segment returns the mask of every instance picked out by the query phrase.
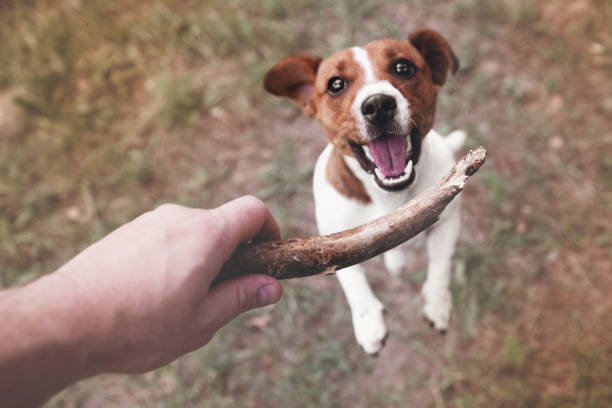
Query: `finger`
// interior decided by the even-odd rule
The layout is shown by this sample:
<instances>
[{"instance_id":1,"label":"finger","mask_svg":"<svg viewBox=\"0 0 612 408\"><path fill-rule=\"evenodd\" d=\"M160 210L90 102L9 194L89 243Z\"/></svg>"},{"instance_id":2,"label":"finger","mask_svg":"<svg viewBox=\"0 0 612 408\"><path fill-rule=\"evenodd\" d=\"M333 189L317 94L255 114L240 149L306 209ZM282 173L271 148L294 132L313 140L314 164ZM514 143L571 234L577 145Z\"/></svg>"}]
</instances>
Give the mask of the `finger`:
<instances>
[{"instance_id":1,"label":"finger","mask_svg":"<svg viewBox=\"0 0 612 408\"><path fill-rule=\"evenodd\" d=\"M279 282L273 278L262 275L247 275L232 280L223 282L213 287L206 296L203 306L207 317L206 321L207 329L216 331L240 314L252 309L269 305L277 302L282 295L282 288Z\"/></svg>"},{"instance_id":2,"label":"finger","mask_svg":"<svg viewBox=\"0 0 612 408\"><path fill-rule=\"evenodd\" d=\"M234 250L238 244L252 240L263 241L280 239L280 230L273 216L263 202L252 196L245 196L229 202L213 210L213 213L224 221L224 237L227 241L226 244L234 246Z\"/></svg>"},{"instance_id":3,"label":"finger","mask_svg":"<svg viewBox=\"0 0 612 408\"><path fill-rule=\"evenodd\" d=\"M207 275L205 282L207 289L224 265L235 251L239 244L254 239L278 239L280 235L278 226L272 215L263 202L253 196L246 196L234 200L207 212L207 218L214 217L215 231L209 230L209 241L212 246L208 251L207 264L212 273Z\"/></svg>"}]
</instances>

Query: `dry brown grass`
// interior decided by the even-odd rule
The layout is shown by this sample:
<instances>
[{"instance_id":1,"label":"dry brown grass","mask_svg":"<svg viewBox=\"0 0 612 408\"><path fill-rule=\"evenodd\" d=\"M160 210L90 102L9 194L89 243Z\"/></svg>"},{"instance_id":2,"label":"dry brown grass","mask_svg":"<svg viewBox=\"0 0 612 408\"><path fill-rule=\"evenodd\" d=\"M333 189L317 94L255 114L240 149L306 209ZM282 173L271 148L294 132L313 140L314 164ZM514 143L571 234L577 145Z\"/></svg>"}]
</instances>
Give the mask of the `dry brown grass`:
<instances>
[{"instance_id":1,"label":"dry brown grass","mask_svg":"<svg viewBox=\"0 0 612 408\"><path fill-rule=\"evenodd\" d=\"M48 406L111 406L378 407L606 407L612 405L611 289L612 125L612 37L609 29L612 7L608 1L463 0L398 2L301 0L290 5L274 0L259 0L246 4L233 1L84 2L59 0L51 2L5 2L0 8L0 242L1 285L16 285L48 272L121 223L164 201L209 208L241 194L255 193L266 199L280 220L286 235L306 235L315 232L310 193L310 174L315 157L326 143L316 123L301 117L292 104L269 97L260 88L261 75L279 58L300 52L320 54L383 36L403 37L415 27L430 26L447 34L464 67L440 94L437 127L443 131L464 127L470 136L470 145L484 144L491 154L486 167L465 192L464 231L455 264L453 329L443 338L421 323L419 292L423 277L421 257L415 256L415 272L392 284L376 260L369 265L374 286L389 309L390 343L377 360L367 359L355 344L345 301L333 278L285 283L285 297L277 307L249 314L223 330L209 346L145 376L104 376L78 383L54 399Z\"/></svg>"}]
</instances>

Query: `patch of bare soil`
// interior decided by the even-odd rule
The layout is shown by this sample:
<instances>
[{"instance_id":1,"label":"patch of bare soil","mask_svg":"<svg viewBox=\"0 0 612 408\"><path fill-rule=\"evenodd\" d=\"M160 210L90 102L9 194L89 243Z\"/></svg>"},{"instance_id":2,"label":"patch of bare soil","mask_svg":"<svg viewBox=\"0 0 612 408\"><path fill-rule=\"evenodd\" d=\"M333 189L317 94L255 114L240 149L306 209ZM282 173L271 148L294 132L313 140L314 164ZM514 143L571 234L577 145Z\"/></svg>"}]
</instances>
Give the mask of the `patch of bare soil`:
<instances>
[{"instance_id":1,"label":"patch of bare soil","mask_svg":"<svg viewBox=\"0 0 612 408\"><path fill-rule=\"evenodd\" d=\"M576 383L581 376L589 377L591 373L581 371L586 369L580 366L581 356L593 351L603 352L609 359L612 352L612 320L608 317L612 306L612 297L608 296L612 288L612 264L605 253L595 250L579 253L568 250L559 260L551 264L537 281L533 282L527 290L525 320L521 328L522 334L528 342L531 353L526 373L529 382L540 389L544 394L565 396L568 400L574 400Z\"/></svg>"},{"instance_id":2,"label":"patch of bare soil","mask_svg":"<svg viewBox=\"0 0 612 408\"><path fill-rule=\"evenodd\" d=\"M478 336L469 343L465 343L473 359L480 350L493 364L503 348L507 330L518 328L518 337L528 350L523 367L510 374L501 372L497 375L518 378L526 384L528 406L610 406L612 402L612 391L607 384L612 375L612 321L609 317L612 306L612 267L610 246L604 238L598 242L596 237L604 237L610 226L610 196L602 179L602 161L612 153L612 117L603 110L601 103L612 89L612 80L609 69L611 62L610 55L604 58L601 43L610 37L597 17L603 4L585 1L559 2L538 3L538 11L545 24L551 27L551 33L546 36L533 35L516 58L530 54L529 73L516 71L534 84L526 107L534 116L548 117L549 132L537 166L546 176L539 185L531 186L515 204L518 211L514 219L518 236L534 227L533 222L522 220L535 212L547 224L543 227L555 236L559 244L557 248L537 259L526 250L523 259L505 260L518 266L512 272L518 274L537 269L534 263L539 261L541 268L532 278L526 279L516 298L505 299L517 312L513 319L502 319L494 315L487 315L480 322ZM514 136L519 148L503 149L509 169L498 168L502 174L515 175L525 164L520 153L530 151L538 141L533 138ZM550 96L540 85L549 72L557 72L563 68L557 61L567 57L565 69L571 67L558 94ZM552 47L550 35L560 42L557 54L566 52L553 58L542 53ZM572 26L579 28L589 26L590 32L583 35L569 35L566 29ZM575 170L568 170L565 163L571 163ZM500 140L498 148L509 143ZM473 204L467 201L468 211Z\"/></svg>"}]
</instances>

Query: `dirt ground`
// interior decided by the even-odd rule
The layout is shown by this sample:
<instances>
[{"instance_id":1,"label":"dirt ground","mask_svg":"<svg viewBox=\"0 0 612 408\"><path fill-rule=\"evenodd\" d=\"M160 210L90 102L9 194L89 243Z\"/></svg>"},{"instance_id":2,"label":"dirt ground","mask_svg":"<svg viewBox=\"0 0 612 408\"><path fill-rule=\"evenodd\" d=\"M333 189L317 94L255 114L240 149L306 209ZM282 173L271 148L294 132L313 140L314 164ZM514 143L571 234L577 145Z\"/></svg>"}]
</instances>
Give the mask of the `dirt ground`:
<instances>
[{"instance_id":1,"label":"dirt ground","mask_svg":"<svg viewBox=\"0 0 612 408\"><path fill-rule=\"evenodd\" d=\"M147 406L278 407L612 407L612 107L612 3L606 0L537 1L533 0L371 1L297 1L290 6L273 0L215 2L163 1L148 3L126 1L121 7L99 1L59 1L0 4L0 81L0 283L6 287L22 284L53 269L118 225L165 201L210 208L242 194L256 194L271 207L286 237L316 234L310 183L314 161L326 142L317 123L302 116L292 104L266 95L260 87L261 76L277 59L299 53L329 55L333 50L387 36L404 39L411 30L425 26L439 30L451 42L462 67L440 91L436 128L444 133L461 127L469 134L466 149L483 144L489 151L487 163L465 190L461 241L454 260L452 327L444 337L430 330L421 317L420 288L424 279L425 258L419 248L412 252L412 266L398 281L390 278L378 260L368 261L369 279L388 311L389 342L377 359L366 357L354 341L347 305L335 279L322 277L284 283L285 296L277 306L246 314L220 332L208 346L144 376L105 375L77 383L48 402L49 407Z\"/></svg>"}]
</instances>

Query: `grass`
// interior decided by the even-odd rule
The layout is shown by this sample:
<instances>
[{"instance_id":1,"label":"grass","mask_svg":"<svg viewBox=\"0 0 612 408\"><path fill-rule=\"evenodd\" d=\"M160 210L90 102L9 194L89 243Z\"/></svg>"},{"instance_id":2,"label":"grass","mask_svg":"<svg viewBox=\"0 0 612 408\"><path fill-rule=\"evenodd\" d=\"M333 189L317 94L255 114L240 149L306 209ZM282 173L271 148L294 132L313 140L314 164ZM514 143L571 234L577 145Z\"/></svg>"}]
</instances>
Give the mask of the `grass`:
<instances>
[{"instance_id":1,"label":"grass","mask_svg":"<svg viewBox=\"0 0 612 408\"><path fill-rule=\"evenodd\" d=\"M579 369L579 374L576 380L577 400L577 405L584 407L602 407L612 401L612 388L607 380L612 373L612 356L609 348L598 348L591 350L585 350L578 354L577 358L577 362Z\"/></svg>"},{"instance_id":2,"label":"grass","mask_svg":"<svg viewBox=\"0 0 612 408\"><path fill-rule=\"evenodd\" d=\"M299 209L294 205L288 205L288 203L302 200L308 200L311 196L311 191L312 177L314 168L313 163L306 164L299 168L295 168L296 158L295 146L285 145L275 156L270 162L262 167L259 177L264 188L258 192L257 196L268 203L276 219L283 227L283 234L285 237L292 227L292 219L299 218Z\"/></svg>"},{"instance_id":3,"label":"grass","mask_svg":"<svg viewBox=\"0 0 612 408\"><path fill-rule=\"evenodd\" d=\"M606 31L612 12L609 2L592 0L585 9L549 8L536 1L451 0L442 2L300 1L256 0L252 2L161 0L145 3L132 0L116 3L93 0L86 2L5 2L0 8L0 232L0 286L18 285L52 271L87 245L138 214L168 200L198 207L212 207L241 194L256 193L270 205L287 237L314 231L309 188L316 146L322 146L321 136L304 128L295 106L262 93L261 77L274 62L289 55L307 53L325 56L340 48L385 36L405 38L409 29L428 24L445 32L463 65L439 95L437 127L445 132L459 127L468 130L470 147L485 144L490 153L487 165L465 192L465 230L456 257L453 284L454 326L444 340L432 335L419 321L418 291L425 274L422 267L393 287L372 264L374 288L389 305L394 356L383 353L378 361L365 358L355 343L345 301L333 280L310 280L285 284L285 297L278 306L243 316L222 331L209 346L145 376L105 376L79 383L54 399L48 406L67 406L101 400L110 405L177 406L193 405L262 407L309 406L437 406L480 407L551 406L605 407L612 398L606 382L611 366L605 327L605 306L593 303L606 286L605 261L612 255L609 216L612 200L609 194L612 146L605 136L610 124L609 74L612 40ZM555 344L552 352L541 344Z\"/></svg>"}]
</instances>

